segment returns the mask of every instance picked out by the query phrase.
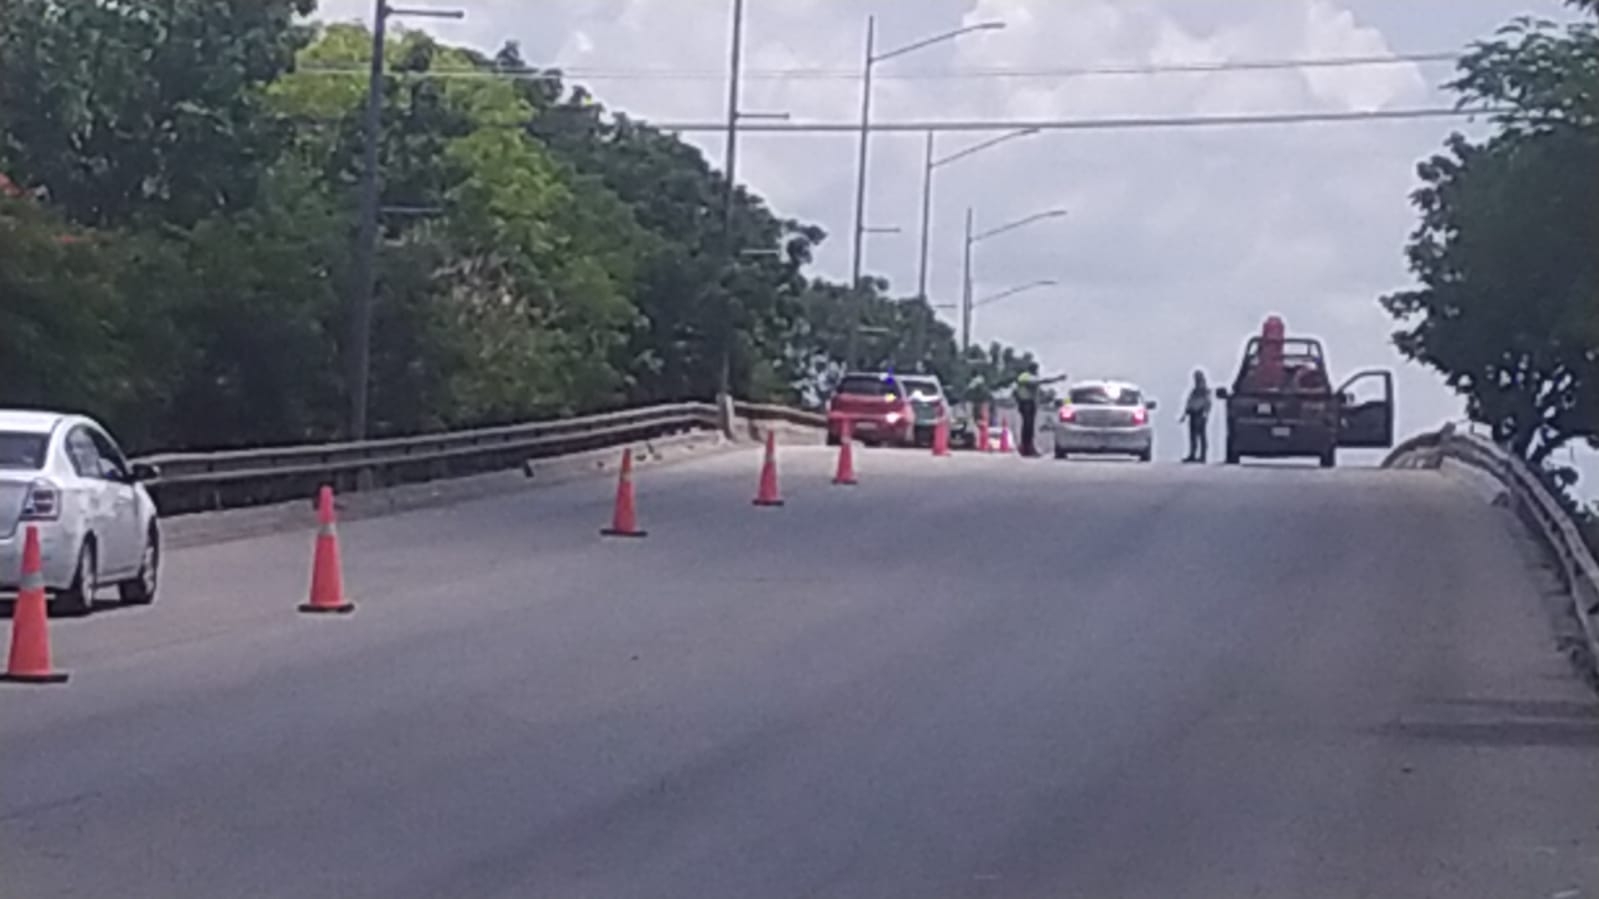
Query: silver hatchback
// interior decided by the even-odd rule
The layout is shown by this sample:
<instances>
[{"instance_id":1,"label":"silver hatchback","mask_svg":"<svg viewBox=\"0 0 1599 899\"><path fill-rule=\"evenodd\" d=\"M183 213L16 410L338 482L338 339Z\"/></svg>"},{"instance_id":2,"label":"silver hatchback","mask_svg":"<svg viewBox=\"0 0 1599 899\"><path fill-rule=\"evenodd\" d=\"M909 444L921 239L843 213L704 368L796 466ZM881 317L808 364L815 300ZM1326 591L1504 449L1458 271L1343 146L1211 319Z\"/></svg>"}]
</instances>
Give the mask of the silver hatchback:
<instances>
[{"instance_id":1,"label":"silver hatchback","mask_svg":"<svg viewBox=\"0 0 1599 899\"><path fill-rule=\"evenodd\" d=\"M1059 460L1074 454L1109 454L1133 456L1144 462L1150 461L1153 453L1153 429L1150 416L1156 407L1155 401L1146 397L1136 384L1116 381L1089 381L1073 386L1059 405L1053 424L1054 455Z\"/></svg>"}]
</instances>

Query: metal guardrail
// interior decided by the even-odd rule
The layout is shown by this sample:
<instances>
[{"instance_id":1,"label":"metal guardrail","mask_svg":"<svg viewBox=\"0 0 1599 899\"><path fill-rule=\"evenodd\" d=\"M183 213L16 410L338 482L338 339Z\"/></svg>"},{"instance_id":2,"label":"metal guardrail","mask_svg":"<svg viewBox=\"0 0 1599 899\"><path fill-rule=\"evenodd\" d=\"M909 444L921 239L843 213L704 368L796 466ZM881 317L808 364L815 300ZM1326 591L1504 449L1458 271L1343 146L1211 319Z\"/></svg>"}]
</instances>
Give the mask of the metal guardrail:
<instances>
[{"instance_id":1,"label":"metal guardrail","mask_svg":"<svg viewBox=\"0 0 1599 899\"><path fill-rule=\"evenodd\" d=\"M1437 432L1418 436L1397 445L1383 464L1391 468L1437 468L1448 458L1487 473L1504 486L1516 510L1531 527L1550 551L1565 587L1574 602L1576 615L1586 638L1590 663L1599 677L1599 566L1574 520L1524 461L1482 436L1461 432L1452 424Z\"/></svg>"},{"instance_id":2,"label":"metal guardrail","mask_svg":"<svg viewBox=\"0 0 1599 899\"><path fill-rule=\"evenodd\" d=\"M449 478L519 467L528 460L587 451L694 430L714 430L719 426L716 406L705 403L676 403L581 417L416 436L349 442L196 453L157 454L134 460L157 466L160 474L148 483L164 516L280 502L311 496L319 484L333 483L347 490Z\"/></svg>"},{"instance_id":3,"label":"metal guardrail","mask_svg":"<svg viewBox=\"0 0 1599 899\"><path fill-rule=\"evenodd\" d=\"M777 421L797 426L821 429L827 427L827 418L826 413L799 409L777 405L751 403L742 401L734 401L733 405L735 416L754 422L770 422Z\"/></svg>"}]
</instances>

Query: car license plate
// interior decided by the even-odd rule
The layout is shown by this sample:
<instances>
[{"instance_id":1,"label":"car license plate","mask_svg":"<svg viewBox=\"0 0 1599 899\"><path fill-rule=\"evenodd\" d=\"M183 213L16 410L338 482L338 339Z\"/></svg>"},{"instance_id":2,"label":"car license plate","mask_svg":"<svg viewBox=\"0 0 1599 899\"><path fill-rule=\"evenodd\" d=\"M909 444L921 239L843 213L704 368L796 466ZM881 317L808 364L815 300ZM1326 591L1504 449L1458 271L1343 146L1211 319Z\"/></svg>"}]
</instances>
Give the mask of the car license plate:
<instances>
[{"instance_id":1,"label":"car license plate","mask_svg":"<svg viewBox=\"0 0 1599 899\"><path fill-rule=\"evenodd\" d=\"M862 419L854 421L852 426L855 431L875 430L877 426L877 422L870 420Z\"/></svg>"},{"instance_id":2,"label":"car license plate","mask_svg":"<svg viewBox=\"0 0 1599 899\"><path fill-rule=\"evenodd\" d=\"M1290 426L1274 426L1271 430L1272 436L1278 438L1287 438L1291 436L1292 430Z\"/></svg>"},{"instance_id":3,"label":"car license plate","mask_svg":"<svg viewBox=\"0 0 1599 899\"><path fill-rule=\"evenodd\" d=\"M1268 403L1257 404L1256 410L1257 414L1264 416L1268 416L1272 414L1272 406Z\"/></svg>"}]
</instances>

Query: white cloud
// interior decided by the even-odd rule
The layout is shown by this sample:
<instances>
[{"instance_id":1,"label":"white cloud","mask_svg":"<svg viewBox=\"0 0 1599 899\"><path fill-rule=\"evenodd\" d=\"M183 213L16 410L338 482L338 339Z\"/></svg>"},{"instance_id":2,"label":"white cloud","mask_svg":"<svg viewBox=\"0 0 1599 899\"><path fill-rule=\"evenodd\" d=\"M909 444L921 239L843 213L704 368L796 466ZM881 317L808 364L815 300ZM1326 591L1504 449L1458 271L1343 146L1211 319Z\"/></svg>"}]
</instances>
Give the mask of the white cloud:
<instances>
[{"instance_id":1,"label":"white cloud","mask_svg":"<svg viewBox=\"0 0 1599 899\"><path fill-rule=\"evenodd\" d=\"M1415 431L1459 414L1460 405L1427 374L1403 363L1386 343L1392 325L1375 303L1379 293L1408 284L1401 248L1416 216L1407 201L1416 162L1437 147L1453 123L1053 133L1018 141L942 169L937 179L932 286L937 302L957 298L962 209L970 203L989 226L1059 204L1072 214L981 246L977 273L980 295L1043 277L1063 284L981 310L976 337L1002 339L1036 350L1048 365L1082 377L1109 374L1135 378L1160 395L1176 397L1195 364L1228 376L1242 341L1268 312L1284 314L1292 330L1322 335L1340 371L1376 364L1401 370L1401 430ZM1008 25L884 63L873 101L880 119L1073 118L1307 110L1352 111L1448 103L1433 87L1445 74L1413 65L1124 77L915 79L902 76L960 68L1051 68L1324 56L1368 56L1457 46L1472 35L1451 32L1446 15L1408 19L1384 0L914 0L749 0L746 68L852 70L860 65L864 17L876 13L882 49L975 22L1000 19ZM520 39L531 61L577 69L678 69L706 73L699 79L638 78L587 82L607 105L660 121L721 119L730 2L721 0L477 0L464 23L439 25L439 35L492 49L507 38ZM833 235L819 257L821 271L836 277L848 271L855 143L850 136L749 135L744 140L740 175L784 214L821 223ZM888 276L902 293L914 290L922 140L919 135L884 135L873 139L869 220L904 227L904 235L868 238L867 270ZM745 82L745 108L788 112L797 120L849 121L856 113L860 86L850 79L750 79ZM1522 11L1515 0L1451 0L1447 8L1492 24ZM362 15L366 0L329 0L326 13L341 18ZM981 140L980 135L941 135L944 152ZM721 137L694 134L692 140L719 161ZM1403 29L1413 40L1397 47L1384 30Z\"/></svg>"}]
</instances>

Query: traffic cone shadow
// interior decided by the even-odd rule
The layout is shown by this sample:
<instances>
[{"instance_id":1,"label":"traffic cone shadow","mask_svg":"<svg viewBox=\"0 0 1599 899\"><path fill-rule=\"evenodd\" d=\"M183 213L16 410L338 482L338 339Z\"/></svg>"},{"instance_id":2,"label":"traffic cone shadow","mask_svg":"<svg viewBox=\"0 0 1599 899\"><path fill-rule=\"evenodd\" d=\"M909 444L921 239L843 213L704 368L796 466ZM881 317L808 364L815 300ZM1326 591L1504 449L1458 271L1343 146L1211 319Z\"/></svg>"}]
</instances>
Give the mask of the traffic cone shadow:
<instances>
[{"instance_id":1,"label":"traffic cone shadow","mask_svg":"<svg viewBox=\"0 0 1599 899\"><path fill-rule=\"evenodd\" d=\"M757 494L753 505L765 507L778 507L784 504L779 491L776 460L776 449L775 432L769 431L767 435L764 460L761 471Z\"/></svg>"},{"instance_id":2,"label":"traffic cone shadow","mask_svg":"<svg viewBox=\"0 0 1599 899\"><path fill-rule=\"evenodd\" d=\"M6 673L0 676L0 681L33 684L59 684L68 681L68 673L53 671L48 633L48 613L45 592L40 544L37 528L31 525L26 528L19 592L13 615L12 637Z\"/></svg>"},{"instance_id":3,"label":"traffic cone shadow","mask_svg":"<svg viewBox=\"0 0 1599 899\"><path fill-rule=\"evenodd\" d=\"M317 506L318 528L313 557L309 601L299 606L299 612L311 614L347 614L354 611L354 604L344 597L342 567L336 528L336 514L332 487L325 485L319 489Z\"/></svg>"},{"instance_id":4,"label":"traffic cone shadow","mask_svg":"<svg viewBox=\"0 0 1599 899\"><path fill-rule=\"evenodd\" d=\"M641 538L648 534L638 526L633 482L632 478L633 464L632 448L624 448L615 499L612 526L601 530L602 536Z\"/></svg>"}]
</instances>

